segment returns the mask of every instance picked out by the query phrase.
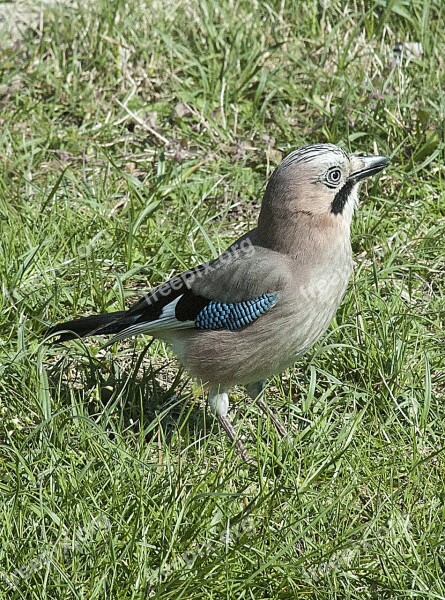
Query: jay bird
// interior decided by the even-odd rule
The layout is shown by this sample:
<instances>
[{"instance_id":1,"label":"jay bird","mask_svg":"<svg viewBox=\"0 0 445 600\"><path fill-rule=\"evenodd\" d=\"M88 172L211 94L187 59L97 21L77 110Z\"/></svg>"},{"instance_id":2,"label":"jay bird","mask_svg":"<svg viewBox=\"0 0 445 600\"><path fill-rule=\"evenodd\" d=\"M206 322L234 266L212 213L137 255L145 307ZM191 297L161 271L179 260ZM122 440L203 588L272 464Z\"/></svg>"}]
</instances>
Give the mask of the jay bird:
<instances>
[{"instance_id":1,"label":"jay bird","mask_svg":"<svg viewBox=\"0 0 445 600\"><path fill-rule=\"evenodd\" d=\"M190 375L207 384L209 407L244 459L249 457L228 416L230 387L237 385L245 386L248 393L269 416L282 436L287 432L265 405L262 395L265 380L289 367L317 342L328 327L342 299L353 269L350 235L351 220L358 201L357 193L361 180L379 172L389 164L386 156L358 156L349 154L333 144L317 144L301 148L289 154L273 172L266 187L257 226L240 238L218 257L180 274L154 289L127 310L90 316L55 325L48 332L61 342L77 337L114 334L109 344L140 334L147 334L170 343L173 351Z\"/></svg>"}]
</instances>

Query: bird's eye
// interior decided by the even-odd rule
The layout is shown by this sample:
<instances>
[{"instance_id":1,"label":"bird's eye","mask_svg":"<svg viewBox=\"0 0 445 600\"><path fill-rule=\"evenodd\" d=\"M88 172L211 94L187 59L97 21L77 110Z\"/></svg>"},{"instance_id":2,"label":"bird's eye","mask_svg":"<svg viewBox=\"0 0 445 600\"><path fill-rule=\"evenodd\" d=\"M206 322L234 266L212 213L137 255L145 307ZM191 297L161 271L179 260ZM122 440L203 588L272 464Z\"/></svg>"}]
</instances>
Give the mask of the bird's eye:
<instances>
[{"instance_id":1,"label":"bird's eye","mask_svg":"<svg viewBox=\"0 0 445 600\"><path fill-rule=\"evenodd\" d=\"M327 183L335 186L340 182L341 178L341 170L337 168L336 168L329 170L326 175L326 179Z\"/></svg>"}]
</instances>

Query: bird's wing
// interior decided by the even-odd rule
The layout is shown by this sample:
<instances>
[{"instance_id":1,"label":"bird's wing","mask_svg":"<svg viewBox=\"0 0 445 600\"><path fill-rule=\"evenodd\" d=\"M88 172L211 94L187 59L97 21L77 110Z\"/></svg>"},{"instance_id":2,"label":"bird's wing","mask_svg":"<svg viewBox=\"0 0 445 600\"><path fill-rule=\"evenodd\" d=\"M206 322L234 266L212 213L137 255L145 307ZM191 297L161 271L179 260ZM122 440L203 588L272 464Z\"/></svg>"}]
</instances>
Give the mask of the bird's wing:
<instances>
[{"instance_id":1,"label":"bird's wing","mask_svg":"<svg viewBox=\"0 0 445 600\"><path fill-rule=\"evenodd\" d=\"M285 256L258 246L251 245L241 252L231 248L216 259L176 276L154 290L130 308L125 314L125 323L131 317L132 325L123 327L110 343L143 333L153 334L187 328L194 328L202 331L219 329L236 330L249 325L275 306L280 301L280 293L289 282L291 277L289 259Z\"/></svg>"}]
</instances>

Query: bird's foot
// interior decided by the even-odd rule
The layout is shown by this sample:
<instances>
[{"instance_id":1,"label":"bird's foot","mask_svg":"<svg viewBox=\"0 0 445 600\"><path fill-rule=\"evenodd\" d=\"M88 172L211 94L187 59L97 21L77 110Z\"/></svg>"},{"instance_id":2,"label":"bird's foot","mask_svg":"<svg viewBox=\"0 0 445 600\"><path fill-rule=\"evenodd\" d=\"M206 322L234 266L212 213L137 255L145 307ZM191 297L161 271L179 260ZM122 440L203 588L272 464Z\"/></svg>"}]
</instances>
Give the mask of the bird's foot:
<instances>
[{"instance_id":1,"label":"bird's foot","mask_svg":"<svg viewBox=\"0 0 445 600\"><path fill-rule=\"evenodd\" d=\"M277 431L284 439L288 434L286 428L279 422L277 418L272 411L267 405L263 398L260 396L256 401L259 407L269 418L275 427Z\"/></svg>"},{"instance_id":2,"label":"bird's foot","mask_svg":"<svg viewBox=\"0 0 445 600\"><path fill-rule=\"evenodd\" d=\"M269 408L264 400L264 390L266 383L265 381L259 381L247 385L246 390L249 396L254 400L255 400L258 406L263 413L266 414L273 424L280 436L284 438L288 435L286 428L279 422L273 411Z\"/></svg>"},{"instance_id":3,"label":"bird's foot","mask_svg":"<svg viewBox=\"0 0 445 600\"><path fill-rule=\"evenodd\" d=\"M220 424L229 438L235 445L238 452L242 459L249 464L256 465L256 463L246 450L242 442L239 438L228 416L229 400L227 391L217 388L209 392L208 402L211 412L217 417Z\"/></svg>"},{"instance_id":4,"label":"bird's foot","mask_svg":"<svg viewBox=\"0 0 445 600\"><path fill-rule=\"evenodd\" d=\"M233 425L230 420L227 416L222 416L218 415L218 420L220 424L226 433L230 440L234 443L239 454L244 461L249 464L255 466L257 465L256 461L252 458L237 435Z\"/></svg>"}]
</instances>

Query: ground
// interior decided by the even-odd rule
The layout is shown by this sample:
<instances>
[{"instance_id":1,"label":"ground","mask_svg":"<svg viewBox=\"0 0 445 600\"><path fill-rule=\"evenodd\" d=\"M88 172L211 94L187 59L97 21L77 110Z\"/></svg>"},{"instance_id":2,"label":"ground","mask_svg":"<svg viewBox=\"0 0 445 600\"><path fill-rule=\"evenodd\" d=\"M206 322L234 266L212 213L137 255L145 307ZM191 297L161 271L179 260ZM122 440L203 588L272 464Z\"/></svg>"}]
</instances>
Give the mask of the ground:
<instances>
[{"instance_id":1,"label":"ground","mask_svg":"<svg viewBox=\"0 0 445 600\"><path fill-rule=\"evenodd\" d=\"M91 2L0 3L0 114L2 129L0 141L0 415L0 599L247 598L445 598L445 510L444 240L445 236L444 129L445 8L441 0L287 2L98 0ZM364 186L352 233L356 269L348 293L327 335L303 361L269 383L266 400L290 432L284 441L238 389L231 415L258 467L245 465L205 409L202 390L186 378L163 343L140 339L102 351L100 339L57 346L44 342L44 331L53 322L93 312L124 308L138 294L178 271L214 256L255 223L265 181L282 156L302 144L332 142L354 152L390 155L391 168Z\"/></svg>"}]
</instances>

